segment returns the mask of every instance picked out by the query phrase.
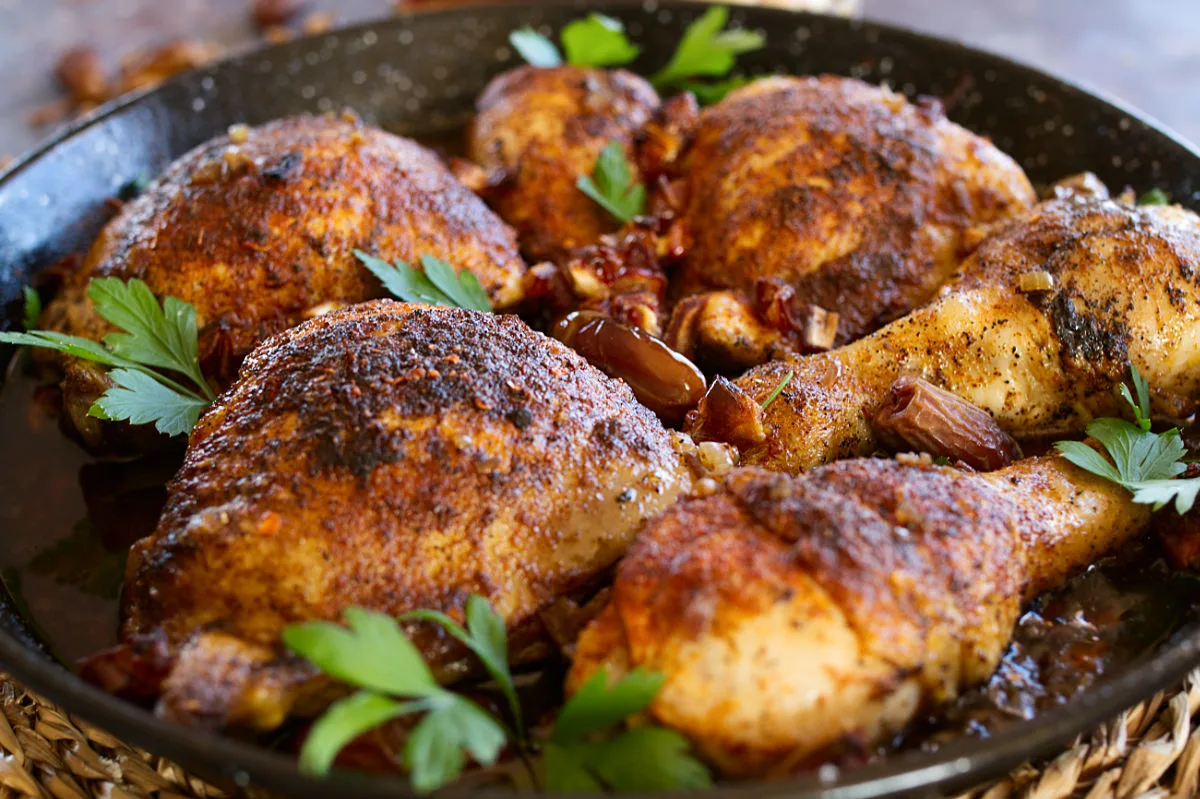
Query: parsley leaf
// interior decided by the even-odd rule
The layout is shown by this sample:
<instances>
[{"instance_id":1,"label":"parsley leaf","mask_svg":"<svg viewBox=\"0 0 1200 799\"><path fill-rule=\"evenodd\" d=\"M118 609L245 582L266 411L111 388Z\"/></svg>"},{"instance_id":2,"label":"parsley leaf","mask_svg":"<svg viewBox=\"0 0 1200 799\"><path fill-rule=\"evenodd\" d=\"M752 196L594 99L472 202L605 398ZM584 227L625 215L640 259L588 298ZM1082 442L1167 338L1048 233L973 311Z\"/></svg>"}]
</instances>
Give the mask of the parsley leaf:
<instances>
[{"instance_id":1,"label":"parsley leaf","mask_svg":"<svg viewBox=\"0 0 1200 799\"><path fill-rule=\"evenodd\" d=\"M794 377L794 371L790 370L772 392L767 397L760 406L765 411L781 393L791 381Z\"/></svg>"},{"instance_id":2,"label":"parsley leaf","mask_svg":"<svg viewBox=\"0 0 1200 799\"><path fill-rule=\"evenodd\" d=\"M87 292L101 318L127 332L111 333L104 338L104 344L115 354L143 365L172 370L187 376L198 386L203 387L209 400L214 399L199 368L195 306L167 296L161 306L146 283L136 279L126 282L111 277L92 279Z\"/></svg>"},{"instance_id":3,"label":"parsley leaf","mask_svg":"<svg viewBox=\"0 0 1200 799\"><path fill-rule=\"evenodd\" d=\"M616 790L634 792L651 792L671 790L695 790L711 787L711 777L704 765L689 755L689 741L676 731L658 727L643 727L630 730L615 738L593 747L585 762L588 769L604 784L611 786Z\"/></svg>"},{"instance_id":4,"label":"parsley leaf","mask_svg":"<svg viewBox=\"0 0 1200 799\"><path fill-rule=\"evenodd\" d=\"M626 36L621 22L603 14L593 12L585 18L571 22L562 29L560 36L567 63L578 66L591 67L609 67L625 65L636 59L641 49L632 44Z\"/></svg>"},{"instance_id":5,"label":"parsley leaf","mask_svg":"<svg viewBox=\"0 0 1200 799\"><path fill-rule=\"evenodd\" d=\"M507 632L503 619L491 607L485 598L472 593L468 598L465 606L466 628L444 613L432 610L419 610L406 614L401 618L422 620L440 625L453 637L468 647L479 659L504 694L515 723L519 740L524 738L522 714L513 679L508 665Z\"/></svg>"},{"instance_id":6,"label":"parsley leaf","mask_svg":"<svg viewBox=\"0 0 1200 799\"><path fill-rule=\"evenodd\" d=\"M425 708L421 701L401 703L374 692L364 690L332 703L310 728L299 756L299 765L304 772L315 774L324 774L328 772L340 751L358 737L396 718Z\"/></svg>"},{"instance_id":7,"label":"parsley leaf","mask_svg":"<svg viewBox=\"0 0 1200 799\"><path fill-rule=\"evenodd\" d=\"M42 311L42 304L40 296L36 290L29 286L26 286L22 288L23 294L23 326L26 331L32 331L37 327L37 323Z\"/></svg>"},{"instance_id":8,"label":"parsley leaf","mask_svg":"<svg viewBox=\"0 0 1200 799\"><path fill-rule=\"evenodd\" d=\"M1171 204L1171 198L1168 193L1158 188L1154 188L1144 193L1137 199L1136 204L1140 206L1151 205L1167 205Z\"/></svg>"},{"instance_id":9,"label":"parsley leaf","mask_svg":"<svg viewBox=\"0 0 1200 799\"><path fill-rule=\"evenodd\" d=\"M1175 479L1187 469L1183 460L1187 452L1179 431L1175 428L1161 433L1151 433L1149 390L1147 382L1135 367L1132 371L1133 393L1123 384L1120 391L1133 413L1136 423L1114 418L1098 418L1086 427L1087 434L1101 443L1111 459L1111 463L1093 448L1082 442L1068 441L1056 442L1055 447L1067 460L1085 470L1123 486L1132 493L1135 502L1152 505L1157 510L1174 500L1177 512L1186 514L1193 506L1200 491L1200 478Z\"/></svg>"},{"instance_id":10,"label":"parsley leaf","mask_svg":"<svg viewBox=\"0 0 1200 799\"><path fill-rule=\"evenodd\" d=\"M405 761L411 773L414 788L422 793L434 790L454 780L462 773L465 763L464 750L479 763L489 765L495 762L507 739L504 729L494 718L470 701L460 696L444 691L433 700L433 707L410 734L405 747Z\"/></svg>"},{"instance_id":11,"label":"parsley leaf","mask_svg":"<svg viewBox=\"0 0 1200 799\"><path fill-rule=\"evenodd\" d=\"M285 627L282 637L284 644L316 665L327 674L345 683L387 694L406 696L427 696L440 689L418 650L390 616L351 606L343 615L348 627L326 621L311 621Z\"/></svg>"},{"instance_id":12,"label":"parsley leaf","mask_svg":"<svg viewBox=\"0 0 1200 799\"><path fill-rule=\"evenodd\" d=\"M509 33L509 42L520 55L532 66L542 68L550 68L562 65L562 59L556 46L547 38L528 26Z\"/></svg>"},{"instance_id":13,"label":"parsley leaf","mask_svg":"<svg viewBox=\"0 0 1200 799\"><path fill-rule=\"evenodd\" d=\"M451 265L430 255L421 256L422 270L418 271L399 259L393 266L360 250L354 250L354 254L382 283L391 294L404 301L490 312L492 308L488 297L475 275L465 268L457 274Z\"/></svg>"},{"instance_id":14,"label":"parsley leaf","mask_svg":"<svg viewBox=\"0 0 1200 799\"><path fill-rule=\"evenodd\" d=\"M664 678L658 674L635 669L609 687L607 669L601 669L594 674L564 706L545 745L546 786L548 790L562 792L598 791L604 789L631 791L702 788L711 785L711 777L703 765L689 755L687 740L676 731L663 728L647 727L617 732L613 728L629 716L646 708L660 689Z\"/></svg>"},{"instance_id":15,"label":"parsley leaf","mask_svg":"<svg viewBox=\"0 0 1200 799\"><path fill-rule=\"evenodd\" d=\"M169 436L184 435L191 431L201 414L210 404L209 400L191 395L180 393L144 371L121 368L110 371L108 375L115 385L98 398L89 409L88 415L105 420L126 420L133 424L155 423L157 430Z\"/></svg>"},{"instance_id":16,"label":"parsley leaf","mask_svg":"<svg viewBox=\"0 0 1200 799\"><path fill-rule=\"evenodd\" d=\"M724 30L729 12L725 6L713 6L688 26L676 50L665 67L649 79L658 88L673 88L695 77L719 77L725 75L734 67L737 55L762 48L766 40L760 33L740 29Z\"/></svg>"},{"instance_id":17,"label":"parsley leaf","mask_svg":"<svg viewBox=\"0 0 1200 799\"><path fill-rule=\"evenodd\" d=\"M644 213L646 194L645 185L633 181L631 169L620 141L612 140L602 150L596 162L593 175L579 177L576 187L621 222L628 222Z\"/></svg>"},{"instance_id":18,"label":"parsley leaf","mask_svg":"<svg viewBox=\"0 0 1200 799\"><path fill-rule=\"evenodd\" d=\"M749 82L748 78L736 77L710 82L695 80L699 78L718 78L726 75L734 66L738 55L762 48L766 40L760 33L741 29L725 30L729 12L725 6L714 6L689 25L668 64L649 79L657 88L691 91L702 105L709 105L722 99L728 92ZM629 40L620 21L599 13L593 13L565 25L560 34L567 64L585 67L613 67L627 65L638 57L641 49ZM510 32L509 42L530 65L544 68L561 66L565 59L551 40L529 27Z\"/></svg>"},{"instance_id":19,"label":"parsley leaf","mask_svg":"<svg viewBox=\"0 0 1200 799\"><path fill-rule=\"evenodd\" d=\"M25 333L11 332L0 333L0 342L22 346L48 348L75 357L113 367L123 367L138 368L136 363L115 355L98 343L92 340L51 331L34 330Z\"/></svg>"},{"instance_id":20,"label":"parsley leaf","mask_svg":"<svg viewBox=\"0 0 1200 799\"><path fill-rule=\"evenodd\" d=\"M474 703L441 687L414 645L391 616L358 608L349 608L342 615L348 627L320 620L287 626L282 635L284 644L341 682L365 689L330 706L314 725L299 755L302 768L311 774L326 774L340 750L357 736L399 716L417 712L426 713L407 738L403 756L416 791L431 792L460 776L468 753L478 764L493 765L508 738L503 726ZM489 629L481 634L493 652L495 643L490 621L480 621ZM411 700L398 703L388 696Z\"/></svg>"},{"instance_id":21,"label":"parsley leaf","mask_svg":"<svg viewBox=\"0 0 1200 799\"><path fill-rule=\"evenodd\" d=\"M108 420L124 420L136 424L153 423L160 432L173 436L190 432L202 412L215 398L199 367L195 306L170 296L160 305L146 283L135 278L125 282L112 277L92 279L87 292L98 315L121 330L105 336L103 343L52 331L32 330L22 333L0 333L0 342L24 346L47 348L115 369L109 375L114 384L89 408L89 415ZM159 370L166 370L186 377L192 386L186 386ZM26 316L32 315L31 299L26 293Z\"/></svg>"},{"instance_id":22,"label":"parsley leaf","mask_svg":"<svg viewBox=\"0 0 1200 799\"><path fill-rule=\"evenodd\" d=\"M743 76L735 76L720 80L705 82L696 80L687 80L678 85L679 91L689 91L694 95L701 106L706 106L714 104L722 100L728 93L751 83L754 79Z\"/></svg>"}]
</instances>

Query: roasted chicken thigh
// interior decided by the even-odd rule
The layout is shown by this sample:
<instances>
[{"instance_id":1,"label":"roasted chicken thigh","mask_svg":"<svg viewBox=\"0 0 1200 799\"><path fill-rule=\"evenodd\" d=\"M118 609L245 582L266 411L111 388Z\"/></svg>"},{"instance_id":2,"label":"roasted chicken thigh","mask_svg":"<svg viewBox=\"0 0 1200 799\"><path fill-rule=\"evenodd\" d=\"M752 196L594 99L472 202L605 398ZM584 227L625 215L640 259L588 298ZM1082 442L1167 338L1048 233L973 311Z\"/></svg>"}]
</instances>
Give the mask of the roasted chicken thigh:
<instances>
[{"instance_id":1,"label":"roasted chicken thigh","mask_svg":"<svg viewBox=\"0 0 1200 799\"><path fill-rule=\"evenodd\" d=\"M1059 457L1029 459L997 472L971 475L948 467L909 465L882 459L845 460L795 478L751 468L734 471L714 493L687 498L648 523L618 569L609 604L581 635L568 687L576 690L595 670L606 667L613 678L637 667L663 673L666 681L648 711L653 720L683 731L720 770L731 776L781 775L810 763L843 740L869 746L905 725L926 705L947 700L991 675L1007 645L1023 603L1144 528L1151 513L1120 486L1083 472Z\"/></svg>"},{"instance_id":2,"label":"roasted chicken thigh","mask_svg":"<svg viewBox=\"0 0 1200 799\"><path fill-rule=\"evenodd\" d=\"M452 175L434 154L418 144L347 118L299 116L252 128L242 127L202 145L175 162L108 224L85 259L44 313L42 327L98 340L111 330L85 296L91 277L140 278L159 296L174 296L196 306L203 371L219 388L232 380L242 359L262 339L332 308L382 295L381 286L352 254L355 248L412 262L428 254L473 272L498 307L517 301L525 266L518 253L515 234ZM90 365L75 361L67 365L66 404L76 428L94 445L101 439L100 423L86 411L107 385L102 374Z\"/></svg>"},{"instance_id":3,"label":"roasted chicken thigh","mask_svg":"<svg viewBox=\"0 0 1200 799\"><path fill-rule=\"evenodd\" d=\"M491 174L494 185L484 191L501 216L517 229L524 251L533 259L560 260L576 248L593 243L604 233L615 230L619 222L576 187L579 177L592 175L600 152L612 141L618 142L629 156L634 152L634 138L659 105L659 97L649 83L632 72L564 66L549 68L525 66L500 74L488 86L476 101L477 112L467 135L467 155Z\"/></svg>"},{"instance_id":4,"label":"roasted chicken thigh","mask_svg":"<svg viewBox=\"0 0 1200 799\"><path fill-rule=\"evenodd\" d=\"M761 78L703 111L679 167L685 199L681 213L694 243L673 280L672 291L683 297L713 290L722 292L697 316L689 343L703 358L733 365L750 365L804 345L802 330L782 336L810 304L839 314L835 343L850 342L926 302L955 270L980 229L1028 207L1036 198L1020 166L986 140L949 121L935 103L909 103L902 95L852 79L824 76ZM735 300L758 314L729 307Z\"/></svg>"},{"instance_id":5,"label":"roasted chicken thigh","mask_svg":"<svg viewBox=\"0 0 1200 799\"><path fill-rule=\"evenodd\" d=\"M87 670L114 689L158 696L158 712L186 724L271 729L293 713L313 712L330 699L328 684L281 650L280 633L289 622L336 618L353 604L393 615L428 607L460 616L469 593L483 594L508 624L515 654L539 631L538 613L555 599L586 586L621 556L641 521L671 504L693 481L678 442L620 381L607 378L564 346L531 330L518 318L380 300L333 312L269 339L246 360L238 380L197 424L156 533L134 546L127 569L122 632L129 649L159 641L162 685L130 685L131 675L113 672L129 659L120 650L93 661ZM416 635L425 655L449 680L453 644L425 629Z\"/></svg>"},{"instance_id":6,"label":"roasted chicken thigh","mask_svg":"<svg viewBox=\"0 0 1200 799\"><path fill-rule=\"evenodd\" d=\"M979 247L953 282L931 303L843 349L758 366L736 382L746 394L761 401L792 374L786 386L766 411L764 439L743 448L743 462L795 473L841 457L868 454L879 446L870 422L897 378L920 377L990 412L1006 431L1017 436L1080 433L1093 416L1117 415L1119 408L1114 389L1133 363L1152 385L1157 412L1178 419L1192 414L1200 394L1200 217L1179 207L1126 205L1118 202L1069 198L1047 202L1024 214Z\"/></svg>"}]
</instances>

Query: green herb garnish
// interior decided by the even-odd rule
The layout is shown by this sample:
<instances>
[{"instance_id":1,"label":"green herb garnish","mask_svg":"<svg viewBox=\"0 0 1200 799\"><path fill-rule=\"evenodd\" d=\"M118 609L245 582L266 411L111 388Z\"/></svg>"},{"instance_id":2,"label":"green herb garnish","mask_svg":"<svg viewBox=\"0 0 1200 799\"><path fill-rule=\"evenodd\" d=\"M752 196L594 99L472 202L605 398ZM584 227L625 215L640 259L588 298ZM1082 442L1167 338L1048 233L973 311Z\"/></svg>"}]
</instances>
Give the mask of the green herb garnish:
<instances>
[{"instance_id":1,"label":"green herb garnish","mask_svg":"<svg viewBox=\"0 0 1200 799\"><path fill-rule=\"evenodd\" d=\"M567 63L580 66L595 67L608 67L625 65L636 59L641 49L632 44L626 36L621 22L603 14L593 12L585 18L571 22L563 28L560 35Z\"/></svg>"},{"instance_id":2,"label":"green herb garnish","mask_svg":"<svg viewBox=\"0 0 1200 799\"><path fill-rule=\"evenodd\" d=\"M1101 443L1112 460L1112 464L1092 447L1077 441L1056 442L1055 447L1069 461L1087 471L1121 485L1132 493L1134 502L1152 505L1157 510L1173 501L1177 512L1184 515L1192 508L1200 491L1200 478L1175 479L1187 469L1184 459L1187 453L1178 428L1161 433L1151 433L1149 390L1147 383L1135 366L1132 370L1133 394L1125 384L1120 386L1121 395L1132 410L1136 423L1114 418L1098 418L1086 427L1087 434Z\"/></svg>"},{"instance_id":3,"label":"green herb garnish","mask_svg":"<svg viewBox=\"0 0 1200 799\"><path fill-rule=\"evenodd\" d=\"M529 26L509 33L509 42L526 61L532 66L542 68L550 68L562 65L562 59L557 47L547 38Z\"/></svg>"},{"instance_id":4,"label":"green herb garnish","mask_svg":"<svg viewBox=\"0 0 1200 799\"><path fill-rule=\"evenodd\" d=\"M728 93L751 83L754 79L743 76L734 76L720 80L705 82L694 80L683 81L678 87L682 91L688 91L694 95L701 106L713 105L723 99Z\"/></svg>"},{"instance_id":5,"label":"green herb garnish","mask_svg":"<svg viewBox=\"0 0 1200 799\"><path fill-rule=\"evenodd\" d=\"M763 402L761 406L764 411L772 404L794 377L794 371L789 370L787 374Z\"/></svg>"},{"instance_id":6,"label":"green herb garnish","mask_svg":"<svg viewBox=\"0 0 1200 799\"><path fill-rule=\"evenodd\" d=\"M725 6L714 6L689 25L668 64L649 79L657 88L693 92L701 104L707 105L718 101L733 89L750 81L745 78L737 77L715 82L701 82L697 78L720 78L732 70L738 55L761 48L766 41L760 33L739 29L725 30L729 12ZM565 63L583 67L613 67L627 65L638 57L641 49L628 40L621 22L598 12L563 26L560 36L565 54ZM540 67L555 67L564 63L564 57L550 39L528 27L510 33L510 43L530 65Z\"/></svg>"},{"instance_id":7,"label":"green herb garnish","mask_svg":"<svg viewBox=\"0 0 1200 799\"><path fill-rule=\"evenodd\" d=\"M594 12L584 18L572 21L563 27L560 33L566 63L582 67L613 67L628 64L638 57L640 49L628 40L621 22L606 15ZM536 67L557 67L565 61L551 40L528 27L510 33L509 41L527 62Z\"/></svg>"},{"instance_id":8,"label":"green herb garnish","mask_svg":"<svg viewBox=\"0 0 1200 799\"><path fill-rule=\"evenodd\" d=\"M98 314L121 331L107 334L101 344L86 338L41 330L0 333L0 343L46 348L113 368L108 377L115 383L89 408L89 415L106 420L125 420L136 424L153 423L160 432L172 436L186 434L193 428L201 412L216 398L199 368L195 306L170 296L160 305L144 281L133 279L126 282L111 277L92 279L87 292ZM187 385L165 374L164 370L186 378Z\"/></svg>"},{"instance_id":9,"label":"green herb garnish","mask_svg":"<svg viewBox=\"0 0 1200 799\"><path fill-rule=\"evenodd\" d=\"M765 42L762 34L742 29L724 30L729 14L728 7L714 5L688 27L671 59L665 67L649 79L658 88L676 88L687 81L700 77L720 77L726 75L734 66L738 55L762 48Z\"/></svg>"},{"instance_id":10,"label":"green herb garnish","mask_svg":"<svg viewBox=\"0 0 1200 799\"><path fill-rule=\"evenodd\" d=\"M1154 188L1144 193L1137 199L1136 204L1140 206L1155 205L1171 205L1171 198L1168 193L1158 188Z\"/></svg>"},{"instance_id":11,"label":"green herb garnish","mask_svg":"<svg viewBox=\"0 0 1200 799\"><path fill-rule=\"evenodd\" d=\"M31 331L35 329L42 312L42 302L40 296L36 290L29 286L25 286L22 290L23 294L23 326L26 331Z\"/></svg>"},{"instance_id":12,"label":"green herb garnish","mask_svg":"<svg viewBox=\"0 0 1200 799\"><path fill-rule=\"evenodd\" d=\"M422 271L415 270L402 260L397 260L393 265L359 250L353 250L356 256L383 284L390 293L403 301L441 306L456 307L487 312L492 310L490 300L475 275L466 268L457 273L451 265L430 255L421 256Z\"/></svg>"},{"instance_id":13,"label":"green herb garnish","mask_svg":"<svg viewBox=\"0 0 1200 799\"><path fill-rule=\"evenodd\" d=\"M442 612L431 610L418 610L405 615L404 619L415 619L435 623L441 626L453 637L468 647L478 658L503 693L513 717L518 739L524 740L523 720L513 678L508 666L507 635L504 621L491 607L484 597L473 594L468 597L465 607L466 628Z\"/></svg>"},{"instance_id":14,"label":"green herb garnish","mask_svg":"<svg viewBox=\"0 0 1200 799\"><path fill-rule=\"evenodd\" d=\"M687 741L679 732L648 726L625 731L619 727L627 717L646 709L663 683L662 675L636 670L609 687L606 671L598 672L564 705L547 741L527 740L521 710L508 663L505 623L482 596L470 595L465 606L466 626L436 610L417 610L402 617L438 624L475 654L505 695L515 722L515 732L470 701L439 686L415 646L391 617L354 607L343 614L348 627L317 621L289 626L283 633L284 644L336 679L360 690L329 707L313 726L300 752L300 765L307 773L327 774L340 750L360 735L402 715L424 713L405 744L403 759L416 789L425 793L443 786L461 775L467 755L483 766L494 764L506 740L513 740L524 754L540 749L545 755L546 787L550 790L646 790L698 788L710 785L708 770L689 755Z\"/></svg>"},{"instance_id":15,"label":"green herb garnish","mask_svg":"<svg viewBox=\"0 0 1200 799\"><path fill-rule=\"evenodd\" d=\"M640 727L623 731L619 726L628 717L647 708L660 689L664 679L661 674L634 670L609 687L607 668L596 672L563 707L544 746L546 787L555 792L642 791L699 789L710 786L711 778L706 768L689 754L687 740L677 731L656 727Z\"/></svg>"},{"instance_id":16,"label":"green herb garnish","mask_svg":"<svg viewBox=\"0 0 1200 799\"><path fill-rule=\"evenodd\" d=\"M621 222L628 222L644 213L646 193L644 185L633 180L631 168L625 156L623 147L619 141L613 139L602 150L596 162L593 175L580 177L575 186Z\"/></svg>"},{"instance_id":17,"label":"green herb garnish","mask_svg":"<svg viewBox=\"0 0 1200 799\"><path fill-rule=\"evenodd\" d=\"M416 791L430 792L452 781L462 773L467 755L484 766L495 763L508 737L503 725L473 702L441 687L416 648L391 616L352 607L342 614L349 628L329 622L313 621L289 626L283 633L283 643L336 679L361 690L331 705L312 727L301 750L299 764L305 772L322 775L328 772L340 750L360 735L392 719L415 713L425 714L409 734L402 757Z\"/></svg>"}]
</instances>

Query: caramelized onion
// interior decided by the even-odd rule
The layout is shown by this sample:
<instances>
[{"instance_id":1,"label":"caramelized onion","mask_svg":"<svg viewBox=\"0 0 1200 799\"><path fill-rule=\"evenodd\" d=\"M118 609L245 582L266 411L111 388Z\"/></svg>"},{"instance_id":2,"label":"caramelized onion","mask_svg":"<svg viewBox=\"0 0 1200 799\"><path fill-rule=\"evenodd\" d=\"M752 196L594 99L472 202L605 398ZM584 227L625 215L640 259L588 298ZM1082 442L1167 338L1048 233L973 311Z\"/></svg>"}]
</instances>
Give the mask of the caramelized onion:
<instances>
[{"instance_id":1,"label":"caramelized onion","mask_svg":"<svg viewBox=\"0 0 1200 799\"><path fill-rule=\"evenodd\" d=\"M893 384L884 403L873 422L876 434L885 443L897 448L907 446L919 451L959 461L977 470L990 471L1004 467L1022 455L1019 446L988 413L957 396L922 379L902 378Z\"/></svg>"},{"instance_id":2,"label":"caramelized onion","mask_svg":"<svg viewBox=\"0 0 1200 799\"><path fill-rule=\"evenodd\" d=\"M653 411L666 423L677 423L701 400L706 388L705 377L695 365L646 332L625 325L593 311L576 311L563 318L553 329L553 336L575 350L593 365L611 376L622 379L630 386L638 400Z\"/></svg>"}]
</instances>

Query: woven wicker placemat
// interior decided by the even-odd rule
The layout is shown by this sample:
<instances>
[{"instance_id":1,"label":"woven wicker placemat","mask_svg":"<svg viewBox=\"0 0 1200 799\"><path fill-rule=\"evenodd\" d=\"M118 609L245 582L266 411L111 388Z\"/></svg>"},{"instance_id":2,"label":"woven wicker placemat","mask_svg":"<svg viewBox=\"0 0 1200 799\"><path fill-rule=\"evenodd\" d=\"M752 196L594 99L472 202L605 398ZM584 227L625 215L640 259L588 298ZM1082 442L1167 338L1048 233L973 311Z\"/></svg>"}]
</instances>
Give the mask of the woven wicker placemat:
<instances>
[{"instance_id":1,"label":"woven wicker placemat","mask_svg":"<svg viewBox=\"0 0 1200 799\"><path fill-rule=\"evenodd\" d=\"M0 675L0 799L31 797L47 799L219 799L229 794L191 775L173 763L129 745L33 693L5 675ZM965 794L959 799L1065 799L1070 796L1091 799L1179 799L1200 795L1200 727L1192 724L1200 705L1200 673L1198 669L1179 688L1161 693L1125 712L1048 763L1023 765L1002 781Z\"/></svg>"}]
</instances>

